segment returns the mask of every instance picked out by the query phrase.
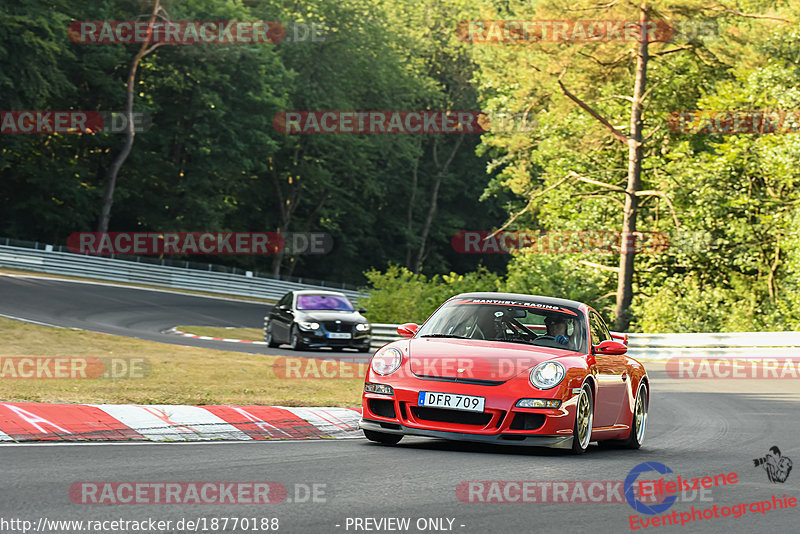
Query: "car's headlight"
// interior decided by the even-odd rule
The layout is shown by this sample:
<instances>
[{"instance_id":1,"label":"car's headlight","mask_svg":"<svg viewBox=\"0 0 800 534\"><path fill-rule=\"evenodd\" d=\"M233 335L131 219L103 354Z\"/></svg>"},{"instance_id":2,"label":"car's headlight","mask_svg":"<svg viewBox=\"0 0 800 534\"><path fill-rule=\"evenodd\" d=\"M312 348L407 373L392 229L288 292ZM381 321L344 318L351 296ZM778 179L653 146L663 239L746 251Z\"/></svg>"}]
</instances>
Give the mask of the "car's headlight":
<instances>
[{"instance_id":1,"label":"car's headlight","mask_svg":"<svg viewBox=\"0 0 800 534\"><path fill-rule=\"evenodd\" d=\"M398 369L402 362L402 354L398 349L391 347L390 347L379 350L372 359L371 363L371 367L374 372L381 375L387 375L392 373Z\"/></svg>"},{"instance_id":2,"label":"car's headlight","mask_svg":"<svg viewBox=\"0 0 800 534\"><path fill-rule=\"evenodd\" d=\"M315 322L298 322L299 327L304 330L316 330L320 328L320 327L319 323Z\"/></svg>"},{"instance_id":3,"label":"car's headlight","mask_svg":"<svg viewBox=\"0 0 800 534\"><path fill-rule=\"evenodd\" d=\"M558 385L563 379L565 375L565 368L561 363L552 361L547 361L539 364L530 372L530 381L533 386L542 389L550 389Z\"/></svg>"},{"instance_id":4,"label":"car's headlight","mask_svg":"<svg viewBox=\"0 0 800 534\"><path fill-rule=\"evenodd\" d=\"M358 331L363 331L361 332L369 331L371 326L367 323L359 323L355 325L355 329Z\"/></svg>"}]
</instances>

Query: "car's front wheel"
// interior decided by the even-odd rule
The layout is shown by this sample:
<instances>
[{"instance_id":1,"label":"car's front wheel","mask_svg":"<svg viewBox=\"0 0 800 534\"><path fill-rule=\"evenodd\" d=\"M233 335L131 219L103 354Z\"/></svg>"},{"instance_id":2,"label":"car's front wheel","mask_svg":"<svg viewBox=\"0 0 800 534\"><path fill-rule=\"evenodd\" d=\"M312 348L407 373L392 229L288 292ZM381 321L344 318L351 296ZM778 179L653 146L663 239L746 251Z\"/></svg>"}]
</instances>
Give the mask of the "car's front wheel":
<instances>
[{"instance_id":1,"label":"car's front wheel","mask_svg":"<svg viewBox=\"0 0 800 534\"><path fill-rule=\"evenodd\" d=\"M290 338L290 347L294 350L298 351L303 350L307 347L305 345L302 341L301 335L296 324L291 327Z\"/></svg>"},{"instance_id":2,"label":"car's front wheel","mask_svg":"<svg viewBox=\"0 0 800 534\"><path fill-rule=\"evenodd\" d=\"M402 439L402 435L382 433L364 429L363 431L366 438L371 441L380 443L384 444L393 445L397 444Z\"/></svg>"},{"instance_id":3,"label":"car's front wheel","mask_svg":"<svg viewBox=\"0 0 800 534\"><path fill-rule=\"evenodd\" d=\"M264 341L267 343L268 347L274 348L280 346L275 340L272 333L272 324L268 321L264 329Z\"/></svg>"},{"instance_id":4,"label":"car's front wheel","mask_svg":"<svg viewBox=\"0 0 800 534\"><path fill-rule=\"evenodd\" d=\"M592 432L593 412L593 397L591 387L586 383L581 390L576 407L576 414L573 432L572 452L575 454L584 454L588 448Z\"/></svg>"}]
</instances>

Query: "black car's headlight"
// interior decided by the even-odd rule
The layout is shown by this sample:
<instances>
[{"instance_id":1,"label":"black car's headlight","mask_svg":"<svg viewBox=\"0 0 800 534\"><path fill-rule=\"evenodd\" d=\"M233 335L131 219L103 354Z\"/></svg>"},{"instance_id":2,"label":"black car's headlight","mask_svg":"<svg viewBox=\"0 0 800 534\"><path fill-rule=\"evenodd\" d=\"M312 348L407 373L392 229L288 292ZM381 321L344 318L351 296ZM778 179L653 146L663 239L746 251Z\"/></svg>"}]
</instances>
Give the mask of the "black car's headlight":
<instances>
[{"instance_id":1,"label":"black car's headlight","mask_svg":"<svg viewBox=\"0 0 800 534\"><path fill-rule=\"evenodd\" d=\"M297 323L300 328L300 329L307 330L316 330L320 328L320 327L319 323L315 322L302 322L302 321Z\"/></svg>"},{"instance_id":2,"label":"black car's headlight","mask_svg":"<svg viewBox=\"0 0 800 534\"><path fill-rule=\"evenodd\" d=\"M392 373L398 369L402 362L402 353L397 349L393 347L388 347L378 351L373 357L371 363L371 367L374 372L381 375L387 375Z\"/></svg>"},{"instance_id":3,"label":"black car's headlight","mask_svg":"<svg viewBox=\"0 0 800 534\"><path fill-rule=\"evenodd\" d=\"M370 330L370 325L367 323L359 323L354 326L356 330L361 332L365 332Z\"/></svg>"},{"instance_id":4,"label":"black car's headlight","mask_svg":"<svg viewBox=\"0 0 800 534\"><path fill-rule=\"evenodd\" d=\"M539 364L531 371L529 379L532 385L539 389L550 389L558 385L563 379L565 375L565 368L561 363L553 361L546 361Z\"/></svg>"}]
</instances>

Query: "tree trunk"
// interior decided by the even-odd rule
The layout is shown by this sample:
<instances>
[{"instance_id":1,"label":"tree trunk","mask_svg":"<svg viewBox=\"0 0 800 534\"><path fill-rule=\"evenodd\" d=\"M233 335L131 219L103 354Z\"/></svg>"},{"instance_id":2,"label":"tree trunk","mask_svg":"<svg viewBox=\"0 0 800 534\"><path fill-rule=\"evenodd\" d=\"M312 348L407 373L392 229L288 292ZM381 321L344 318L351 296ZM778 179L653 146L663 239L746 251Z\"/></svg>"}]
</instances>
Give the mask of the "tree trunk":
<instances>
[{"instance_id":1,"label":"tree trunk","mask_svg":"<svg viewBox=\"0 0 800 534\"><path fill-rule=\"evenodd\" d=\"M448 169L463 141L464 135L462 132L459 136L446 161L443 165L439 164L436 141L434 141L433 150L433 157L437 170L433 187L431 194L431 202L420 237L420 245L417 254L414 267L414 272L420 272L423 263L426 256L426 243L437 207L439 189L442 181Z\"/></svg>"},{"instance_id":2,"label":"tree trunk","mask_svg":"<svg viewBox=\"0 0 800 534\"><path fill-rule=\"evenodd\" d=\"M643 3L640 8L640 34L638 46L634 91L631 109L630 133L628 141L628 175L622 227L620 259L616 305L615 329L621 331L627 330L631 322L630 309L633 293L633 282L636 241L635 237L638 202L637 193L641 188L642 146L642 104L647 79L648 45L646 26L648 11L647 3Z\"/></svg>"},{"instance_id":3,"label":"tree trunk","mask_svg":"<svg viewBox=\"0 0 800 534\"><path fill-rule=\"evenodd\" d=\"M407 267L411 267L411 259L413 248L413 215L418 184L418 180L419 156L414 162L412 170L412 183L409 195L409 199L407 211L406 232L407 238L405 264Z\"/></svg>"},{"instance_id":4,"label":"tree trunk","mask_svg":"<svg viewBox=\"0 0 800 534\"><path fill-rule=\"evenodd\" d=\"M133 121L133 104L136 72L141 59L164 43L155 43L152 47L148 48L149 41L145 41L131 63L127 80L127 96L125 113L127 122L125 134L125 144L110 166L107 175L102 208L97 228L97 232L107 232L110 220L114 194L118 173L121 167L129 155L133 146L135 133ZM160 0L156 0L149 23L152 25L159 11Z\"/></svg>"}]
</instances>

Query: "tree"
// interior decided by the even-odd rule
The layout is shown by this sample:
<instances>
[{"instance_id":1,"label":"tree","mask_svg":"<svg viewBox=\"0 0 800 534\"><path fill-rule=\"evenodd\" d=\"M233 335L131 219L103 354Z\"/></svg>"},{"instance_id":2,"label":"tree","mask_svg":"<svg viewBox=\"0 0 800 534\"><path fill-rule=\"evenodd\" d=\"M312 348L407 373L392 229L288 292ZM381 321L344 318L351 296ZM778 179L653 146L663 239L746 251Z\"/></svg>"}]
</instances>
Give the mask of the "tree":
<instances>
[{"instance_id":1,"label":"tree","mask_svg":"<svg viewBox=\"0 0 800 534\"><path fill-rule=\"evenodd\" d=\"M704 6L696 2L639 4L633 17L630 7L614 2L600 6L581 1L568 10L570 17L620 21L636 20L640 36L649 21L668 21L675 32L669 43L661 38L638 38L631 43L592 41L484 47L475 53L480 54L482 96L492 107L501 104L512 111L537 114L541 129L530 137L486 135L483 149L497 158L491 167L499 171L489 188L490 193L506 188L529 199L527 203L517 209L506 225L528 223L563 229L609 229L613 218L622 218L619 267L597 266L617 273L615 328L625 331L631 323L630 308L636 285L634 233L643 220L650 229L657 220L673 221L661 227L675 232L680 225L679 213L667 192L659 167L670 142L661 117L677 109L690 109L704 88L725 77L734 58L731 52L742 43L725 41L706 43L700 34L686 31L692 28L693 18L705 16ZM556 3L546 2L513 17L542 20L565 19ZM715 23L727 17L741 17L741 13L719 6L708 9ZM557 203L570 198L560 193L567 188L581 207L574 212ZM565 102L575 106L585 116L575 115ZM628 127L617 126L627 114ZM625 87L632 82L633 90L627 97ZM644 208L646 200L656 198ZM642 176L645 168L651 176Z\"/></svg>"}]
</instances>

